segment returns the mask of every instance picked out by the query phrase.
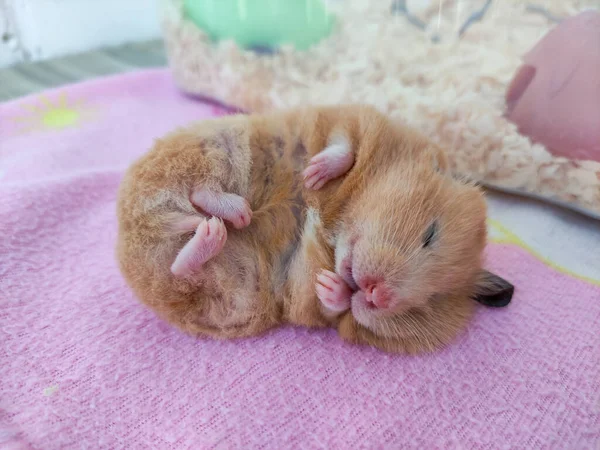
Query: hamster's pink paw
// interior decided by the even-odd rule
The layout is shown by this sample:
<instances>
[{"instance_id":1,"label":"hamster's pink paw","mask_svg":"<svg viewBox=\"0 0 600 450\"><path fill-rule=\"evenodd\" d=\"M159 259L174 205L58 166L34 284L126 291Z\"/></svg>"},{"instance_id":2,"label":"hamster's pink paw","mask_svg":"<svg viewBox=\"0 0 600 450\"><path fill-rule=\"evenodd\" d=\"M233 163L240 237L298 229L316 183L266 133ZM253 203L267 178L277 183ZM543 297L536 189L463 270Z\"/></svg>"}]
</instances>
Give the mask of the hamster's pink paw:
<instances>
[{"instance_id":1,"label":"hamster's pink paw","mask_svg":"<svg viewBox=\"0 0 600 450\"><path fill-rule=\"evenodd\" d=\"M198 189L191 195L191 201L207 213L219 218L226 220L231 223L235 228L240 229L249 225L252 217L252 211L249 204L246 199L236 194L216 192L206 189Z\"/></svg>"},{"instance_id":2,"label":"hamster's pink paw","mask_svg":"<svg viewBox=\"0 0 600 450\"><path fill-rule=\"evenodd\" d=\"M352 294L352 290L348 286L344 280L336 273L325 270L324 269L317 277L316 290L318 298L324 306L330 310L337 312L341 312L350 308L350 303Z\"/></svg>"},{"instance_id":3,"label":"hamster's pink paw","mask_svg":"<svg viewBox=\"0 0 600 450\"><path fill-rule=\"evenodd\" d=\"M329 146L310 160L308 166L303 173L306 189L318 190L322 187L329 181L343 175L349 171L354 162L354 155L348 142L338 142Z\"/></svg>"},{"instance_id":4,"label":"hamster's pink paw","mask_svg":"<svg viewBox=\"0 0 600 450\"><path fill-rule=\"evenodd\" d=\"M171 267L171 271L175 276L182 277L188 276L198 272L201 269L202 265L215 256L222 250L227 238L227 231L225 225L221 219L213 216L211 219L203 220L198 226L195 234L185 246L180 251Z\"/></svg>"},{"instance_id":5,"label":"hamster's pink paw","mask_svg":"<svg viewBox=\"0 0 600 450\"><path fill-rule=\"evenodd\" d=\"M252 211L250 206L247 200L240 196L232 194L227 194L233 196L230 200L230 212L229 217L222 217L231 222L235 228L239 229L247 227L250 224L252 216Z\"/></svg>"}]
</instances>

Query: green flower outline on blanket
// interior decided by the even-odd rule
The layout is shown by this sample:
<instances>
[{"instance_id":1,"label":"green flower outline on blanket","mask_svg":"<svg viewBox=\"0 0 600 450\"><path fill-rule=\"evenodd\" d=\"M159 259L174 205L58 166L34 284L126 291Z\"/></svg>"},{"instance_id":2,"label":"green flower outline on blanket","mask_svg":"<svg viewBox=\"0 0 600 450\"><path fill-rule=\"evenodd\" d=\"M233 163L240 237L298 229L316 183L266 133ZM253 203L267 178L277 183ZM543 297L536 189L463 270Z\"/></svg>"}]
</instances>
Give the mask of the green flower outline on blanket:
<instances>
[{"instance_id":1,"label":"green flower outline on blanket","mask_svg":"<svg viewBox=\"0 0 600 450\"><path fill-rule=\"evenodd\" d=\"M547 266L552 269L563 274L580 280L595 285L600 286L600 279L598 279L577 273L565 267L542 255L496 219L488 218L488 225L490 237L490 241L497 244L505 244L518 246Z\"/></svg>"}]
</instances>

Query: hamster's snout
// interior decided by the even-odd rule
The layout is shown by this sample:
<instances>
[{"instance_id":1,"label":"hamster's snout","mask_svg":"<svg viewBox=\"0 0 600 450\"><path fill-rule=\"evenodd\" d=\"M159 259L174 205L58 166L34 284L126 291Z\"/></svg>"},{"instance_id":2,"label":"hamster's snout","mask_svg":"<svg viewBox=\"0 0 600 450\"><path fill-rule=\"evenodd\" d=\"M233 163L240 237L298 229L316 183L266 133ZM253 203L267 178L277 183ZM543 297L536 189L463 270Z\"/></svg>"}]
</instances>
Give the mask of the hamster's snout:
<instances>
[{"instance_id":1,"label":"hamster's snout","mask_svg":"<svg viewBox=\"0 0 600 450\"><path fill-rule=\"evenodd\" d=\"M342 260L341 269L341 276L355 293L358 300L363 302L369 309L388 309L392 304L392 293L385 284L385 280L370 276L361 276L358 280L354 278L354 272L352 262L352 255L351 253Z\"/></svg>"},{"instance_id":2,"label":"hamster's snout","mask_svg":"<svg viewBox=\"0 0 600 450\"><path fill-rule=\"evenodd\" d=\"M368 307L372 308L385 309L390 306L391 299L391 295L388 289L380 282L367 282L363 290L366 302Z\"/></svg>"},{"instance_id":3,"label":"hamster's snout","mask_svg":"<svg viewBox=\"0 0 600 450\"><path fill-rule=\"evenodd\" d=\"M392 310L401 303L395 298L392 290L386 285L385 281L381 281L373 282L367 281L366 284L359 282L359 286L365 286L354 290L352 297L352 304L360 309L369 310L374 312L378 310L382 312Z\"/></svg>"},{"instance_id":4,"label":"hamster's snout","mask_svg":"<svg viewBox=\"0 0 600 450\"><path fill-rule=\"evenodd\" d=\"M347 244L339 246L337 250L343 254L341 261L337 268L339 274L354 293L353 296L354 301L359 303L364 307L371 310L384 310L393 308L396 301L394 298L394 292L386 282L385 278L369 272L365 272L363 267L354 260L356 255L355 248L359 237L353 236Z\"/></svg>"}]
</instances>

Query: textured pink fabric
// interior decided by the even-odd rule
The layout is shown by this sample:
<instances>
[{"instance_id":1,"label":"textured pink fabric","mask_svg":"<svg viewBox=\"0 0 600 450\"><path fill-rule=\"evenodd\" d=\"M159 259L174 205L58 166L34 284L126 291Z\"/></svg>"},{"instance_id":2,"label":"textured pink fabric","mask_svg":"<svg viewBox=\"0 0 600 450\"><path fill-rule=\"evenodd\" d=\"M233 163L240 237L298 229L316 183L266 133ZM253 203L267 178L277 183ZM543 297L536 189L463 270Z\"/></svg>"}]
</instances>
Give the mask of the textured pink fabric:
<instances>
[{"instance_id":1,"label":"textured pink fabric","mask_svg":"<svg viewBox=\"0 0 600 450\"><path fill-rule=\"evenodd\" d=\"M150 71L86 83L45 94L48 101L55 104L65 91L68 105L84 100L85 121L61 127L51 120L31 132L20 131L28 107L40 101L33 97L0 106L0 230L0 440L9 448L55 449L346 448L495 448L591 449L600 446L600 288L554 272L517 247L493 245L488 249L490 267L517 284L513 305L503 310L480 310L468 331L452 346L434 355L415 357L396 356L343 344L333 332L285 328L254 339L224 342L192 339L165 325L137 302L124 284L114 260L116 190L124 168L159 136L179 124L215 113L210 106L178 96L166 71Z\"/></svg>"}]
</instances>

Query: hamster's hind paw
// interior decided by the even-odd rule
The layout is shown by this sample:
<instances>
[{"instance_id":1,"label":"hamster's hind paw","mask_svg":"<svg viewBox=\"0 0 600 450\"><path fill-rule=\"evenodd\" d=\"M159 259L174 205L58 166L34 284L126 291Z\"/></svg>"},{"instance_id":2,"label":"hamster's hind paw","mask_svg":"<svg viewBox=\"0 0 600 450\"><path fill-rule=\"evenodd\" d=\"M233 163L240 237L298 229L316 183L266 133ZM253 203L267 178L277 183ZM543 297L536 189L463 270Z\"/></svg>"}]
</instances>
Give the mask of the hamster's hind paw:
<instances>
[{"instance_id":1,"label":"hamster's hind paw","mask_svg":"<svg viewBox=\"0 0 600 450\"><path fill-rule=\"evenodd\" d=\"M207 213L230 222L237 230L246 227L250 224L252 216L252 211L249 204L246 199L238 195L230 193L215 192L207 189L196 189L191 196L191 202Z\"/></svg>"},{"instance_id":2,"label":"hamster's hind paw","mask_svg":"<svg viewBox=\"0 0 600 450\"><path fill-rule=\"evenodd\" d=\"M198 226L195 234L185 246L180 251L171 267L171 272L178 277L185 277L196 273L201 269L202 265L215 256L222 250L227 238L227 231L225 225L221 219L213 216L211 219L203 220Z\"/></svg>"},{"instance_id":3,"label":"hamster's hind paw","mask_svg":"<svg viewBox=\"0 0 600 450\"><path fill-rule=\"evenodd\" d=\"M354 155L349 144L345 142L341 142L332 144L316 155L309 161L308 167L304 170L303 175L306 189L318 190L322 188L328 181L346 174L350 169L354 163Z\"/></svg>"},{"instance_id":4,"label":"hamster's hind paw","mask_svg":"<svg viewBox=\"0 0 600 450\"><path fill-rule=\"evenodd\" d=\"M317 277L316 289L317 295L324 307L335 312L341 312L349 309L352 293L352 291L343 279L336 273L323 269Z\"/></svg>"}]
</instances>

